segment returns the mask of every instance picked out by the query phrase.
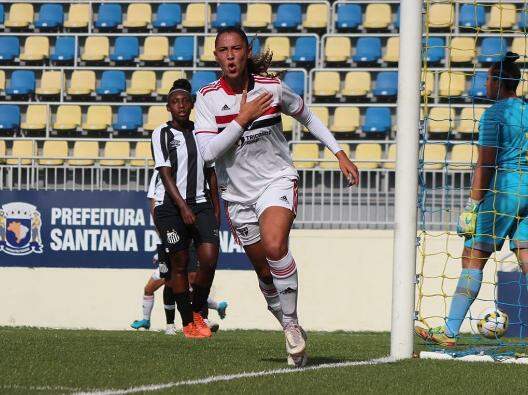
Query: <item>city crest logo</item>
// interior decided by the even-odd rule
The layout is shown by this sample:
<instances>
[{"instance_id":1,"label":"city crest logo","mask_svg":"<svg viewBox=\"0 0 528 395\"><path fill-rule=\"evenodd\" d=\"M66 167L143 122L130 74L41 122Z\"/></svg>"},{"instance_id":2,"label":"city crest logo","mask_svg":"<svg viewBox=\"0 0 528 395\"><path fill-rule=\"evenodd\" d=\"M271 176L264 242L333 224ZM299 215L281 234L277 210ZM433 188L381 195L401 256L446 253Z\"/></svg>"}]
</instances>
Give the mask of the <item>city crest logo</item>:
<instances>
[{"instance_id":1,"label":"city crest logo","mask_svg":"<svg viewBox=\"0 0 528 395\"><path fill-rule=\"evenodd\" d=\"M41 216L36 207L30 204L22 202L13 202L2 205L0 212L0 250L11 255L27 255L33 253L42 253L42 246L41 229L42 223Z\"/></svg>"}]
</instances>

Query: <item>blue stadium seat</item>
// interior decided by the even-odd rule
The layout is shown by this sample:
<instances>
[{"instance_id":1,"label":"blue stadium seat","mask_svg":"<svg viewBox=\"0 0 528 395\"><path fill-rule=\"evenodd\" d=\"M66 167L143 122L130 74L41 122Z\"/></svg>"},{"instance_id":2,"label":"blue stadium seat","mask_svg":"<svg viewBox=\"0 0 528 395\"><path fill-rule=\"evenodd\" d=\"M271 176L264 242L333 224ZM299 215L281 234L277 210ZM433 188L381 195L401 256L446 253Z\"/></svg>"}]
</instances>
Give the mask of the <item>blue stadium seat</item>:
<instances>
[{"instance_id":1,"label":"blue stadium seat","mask_svg":"<svg viewBox=\"0 0 528 395\"><path fill-rule=\"evenodd\" d=\"M39 29L55 29L63 26L64 19L64 15L63 6L60 4L45 4L40 8L37 21L35 23L35 27Z\"/></svg>"},{"instance_id":2,"label":"blue stadium seat","mask_svg":"<svg viewBox=\"0 0 528 395\"><path fill-rule=\"evenodd\" d=\"M390 72L380 72L376 78L375 87L373 90L373 95L379 98L388 97L393 97L397 95L398 85L398 72L388 71Z\"/></svg>"},{"instance_id":3,"label":"blue stadium seat","mask_svg":"<svg viewBox=\"0 0 528 395\"><path fill-rule=\"evenodd\" d=\"M391 128L391 113L389 108L385 107L372 107L367 109L365 116L365 120L364 124L362 128L363 132L367 133L388 133Z\"/></svg>"},{"instance_id":4,"label":"blue stadium seat","mask_svg":"<svg viewBox=\"0 0 528 395\"><path fill-rule=\"evenodd\" d=\"M485 24L486 15L484 6L480 5L468 4L462 4L459 11L459 26L466 28L475 28L480 27Z\"/></svg>"},{"instance_id":5,"label":"blue stadium seat","mask_svg":"<svg viewBox=\"0 0 528 395\"><path fill-rule=\"evenodd\" d=\"M4 5L2 4L0 4L0 25L3 25L4 23L5 18Z\"/></svg>"},{"instance_id":6,"label":"blue stadium seat","mask_svg":"<svg viewBox=\"0 0 528 395\"><path fill-rule=\"evenodd\" d=\"M12 61L20 55L20 49L19 38L12 36L0 36L0 61Z\"/></svg>"},{"instance_id":7,"label":"blue stadium seat","mask_svg":"<svg viewBox=\"0 0 528 395\"><path fill-rule=\"evenodd\" d=\"M204 86L216 80L218 75L213 71L195 71L192 76L191 82L192 90L193 95L200 89Z\"/></svg>"},{"instance_id":8,"label":"blue stadium seat","mask_svg":"<svg viewBox=\"0 0 528 395\"><path fill-rule=\"evenodd\" d=\"M33 71L23 70L15 70L11 75L11 80L9 85L6 89L6 95L29 95L35 92L35 75Z\"/></svg>"},{"instance_id":9,"label":"blue stadium seat","mask_svg":"<svg viewBox=\"0 0 528 395\"><path fill-rule=\"evenodd\" d=\"M520 30L526 31L528 28L528 6L524 5L522 9L519 10L519 15L518 26Z\"/></svg>"},{"instance_id":10,"label":"blue stadium seat","mask_svg":"<svg viewBox=\"0 0 528 395\"><path fill-rule=\"evenodd\" d=\"M292 58L293 61L299 63L314 63L316 59L316 45L317 45L315 37L299 37L296 41L294 51Z\"/></svg>"},{"instance_id":11,"label":"blue stadium seat","mask_svg":"<svg viewBox=\"0 0 528 395\"><path fill-rule=\"evenodd\" d=\"M57 37L54 48L53 52L51 55L50 59L55 62L70 62L74 60L75 54L75 37L71 36L64 36L60 37Z\"/></svg>"},{"instance_id":12,"label":"blue stadium seat","mask_svg":"<svg viewBox=\"0 0 528 395\"><path fill-rule=\"evenodd\" d=\"M118 27L122 22L122 9L120 4L110 3L102 3L99 8L97 19L95 22L95 27L99 29L114 29Z\"/></svg>"},{"instance_id":13,"label":"blue stadium seat","mask_svg":"<svg viewBox=\"0 0 528 395\"><path fill-rule=\"evenodd\" d=\"M277 10L276 17L274 23L274 27L279 30L296 29L302 22L302 12L300 4L280 4Z\"/></svg>"},{"instance_id":14,"label":"blue stadium seat","mask_svg":"<svg viewBox=\"0 0 528 395\"><path fill-rule=\"evenodd\" d=\"M171 61L182 63L188 63L193 61L194 45L194 38L191 36L181 36L175 38L173 45L172 52L169 57Z\"/></svg>"},{"instance_id":15,"label":"blue stadium seat","mask_svg":"<svg viewBox=\"0 0 528 395\"><path fill-rule=\"evenodd\" d=\"M182 19L182 15L181 8L179 4L160 4L157 10L156 16L153 22L153 27L157 29L165 29L174 28L181 24Z\"/></svg>"},{"instance_id":16,"label":"blue stadium seat","mask_svg":"<svg viewBox=\"0 0 528 395\"><path fill-rule=\"evenodd\" d=\"M400 7L397 8L396 17L394 22L394 26L398 31L400 27Z\"/></svg>"},{"instance_id":17,"label":"blue stadium seat","mask_svg":"<svg viewBox=\"0 0 528 395\"><path fill-rule=\"evenodd\" d=\"M485 71L479 71L474 74L471 79L471 83L468 92L468 96L475 98L485 98L487 90L486 88L487 72Z\"/></svg>"},{"instance_id":18,"label":"blue stadium seat","mask_svg":"<svg viewBox=\"0 0 528 395\"><path fill-rule=\"evenodd\" d=\"M250 38L250 44L252 47L252 53L253 55L257 55L260 53L261 49L261 43L259 38L257 37L252 37L254 38Z\"/></svg>"},{"instance_id":19,"label":"blue stadium seat","mask_svg":"<svg viewBox=\"0 0 528 395\"><path fill-rule=\"evenodd\" d=\"M443 37L430 37L426 39L428 40L423 39L423 45L428 47L425 53L427 62L432 63L437 63L445 58L445 45Z\"/></svg>"},{"instance_id":20,"label":"blue stadium seat","mask_svg":"<svg viewBox=\"0 0 528 395\"><path fill-rule=\"evenodd\" d=\"M116 39L114 46L114 52L110 56L110 60L111 60L117 63L122 62L130 62L135 60L139 55L139 42L137 37L133 36L121 36Z\"/></svg>"},{"instance_id":21,"label":"blue stadium seat","mask_svg":"<svg viewBox=\"0 0 528 395\"><path fill-rule=\"evenodd\" d=\"M363 13L362 14L361 6L357 4L339 4L337 9L337 13L336 28L339 30L353 30L357 29L360 24L361 26Z\"/></svg>"},{"instance_id":22,"label":"blue stadium seat","mask_svg":"<svg viewBox=\"0 0 528 395\"><path fill-rule=\"evenodd\" d=\"M485 37L481 43L480 48L480 53L478 56L478 61L482 63L490 63L498 61L504 57L507 51L508 47L507 43L505 39L500 37Z\"/></svg>"},{"instance_id":23,"label":"blue stadium seat","mask_svg":"<svg viewBox=\"0 0 528 395\"><path fill-rule=\"evenodd\" d=\"M0 105L0 130L9 130L18 129L20 125L20 108L16 105Z\"/></svg>"},{"instance_id":24,"label":"blue stadium seat","mask_svg":"<svg viewBox=\"0 0 528 395\"><path fill-rule=\"evenodd\" d=\"M357 63L372 63L376 62L380 59L382 55L381 50L381 42L380 38L376 37L361 37L357 40L356 47L356 52L352 59Z\"/></svg>"},{"instance_id":25,"label":"blue stadium seat","mask_svg":"<svg viewBox=\"0 0 528 395\"><path fill-rule=\"evenodd\" d=\"M138 130L142 126L143 122L142 110L140 106L121 106L118 110L116 122L113 124L113 128L115 131L134 132Z\"/></svg>"},{"instance_id":26,"label":"blue stadium seat","mask_svg":"<svg viewBox=\"0 0 528 395\"><path fill-rule=\"evenodd\" d=\"M118 70L108 70L103 72L101 79L100 86L96 90L96 94L103 96L112 96L119 95L126 90L126 79L124 71Z\"/></svg>"},{"instance_id":27,"label":"blue stadium seat","mask_svg":"<svg viewBox=\"0 0 528 395\"><path fill-rule=\"evenodd\" d=\"M284 79L284 83L300 96L302 97L304 96L304 92L305 86L304 88L305 78L303 71L289 71L285 73Z\"/></svg>"},{"instance_id":28,"label":"blue stadium seat","mask_svg":"<svg viewBox=\"0 0 528 395\"><path fill-rule=\"evenodd\" d=\"M235 3L222 3L218 5L216 12L216 18L211 25L216 28L240 26L241 22L241 9L239 4Z\"/></svg>"}]
</instances>

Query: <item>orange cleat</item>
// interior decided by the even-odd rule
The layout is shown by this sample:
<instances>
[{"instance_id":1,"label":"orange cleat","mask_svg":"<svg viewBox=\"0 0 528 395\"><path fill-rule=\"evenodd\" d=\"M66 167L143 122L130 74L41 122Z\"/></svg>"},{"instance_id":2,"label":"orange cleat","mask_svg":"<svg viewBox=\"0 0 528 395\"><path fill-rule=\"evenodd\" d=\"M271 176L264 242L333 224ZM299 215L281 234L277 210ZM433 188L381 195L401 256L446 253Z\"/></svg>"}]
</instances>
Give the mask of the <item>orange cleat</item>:
<instances>
[{"instance_id":1,"label":"orange cleat","mask_svg":"<svg viewBox=\"0 0 528 395\"><path fill-rule=\"evenodd\" d=\"M211 337L212 333L209 327L202 317L199 313L193 312L193 316L194 324L198 332L204 337Z\"/></svg>"},{"instance_id":2,"label":"orange cleat","mask_svg":"<svg viewBox=\"0 0 528 395\"><path fill-rule=\"evenodd\" d=\"M196 326L193 322L192 322L187 325L188 326L183 327L182 331L185 337L191 339L203 338L208 337L203 335L202 335Z\"/></svg>"}]
</instances>

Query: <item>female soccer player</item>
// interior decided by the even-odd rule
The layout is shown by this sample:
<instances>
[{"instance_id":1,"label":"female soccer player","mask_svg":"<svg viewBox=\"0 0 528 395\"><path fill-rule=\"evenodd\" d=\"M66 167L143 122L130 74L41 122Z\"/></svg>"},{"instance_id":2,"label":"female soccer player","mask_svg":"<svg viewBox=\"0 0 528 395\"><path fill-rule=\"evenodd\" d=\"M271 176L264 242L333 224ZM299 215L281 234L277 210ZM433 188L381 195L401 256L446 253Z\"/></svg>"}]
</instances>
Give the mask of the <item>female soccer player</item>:
<instances>
[{"instance_id":1,"label":"female soccer player","mask_svg":"<svg viewBox=\"0 0 528 395\"><path fill-rule=\"evenodd\" d=\"M267 72L273 55L269 51L254 58L246 35L240 28L226 28L218 32L215 42L215 58L223 73L220 79L202 88L197 94L195 131L203 158L207 162L215 161L219 176L220 188L235 237L239 239L254 266L259 278L259 284L270 309L283 325L289 362L293 359L297 366L304 365L306 361L304 332L298 323L297 310L297 295L298 287L296 263L288 247L289 234L296 212L298 175L293 165L288 146L282 131L281 113L292 116L308 128L311 133L328 147L338 158L340 167L351 185L358 182L357 168L341 149L332 135L304 104L303 100L277 78Z\"/></svg>"},{"instance_id":2,"label":"female soccer player","mask_svg":"<svg viewBox=\"0 0 528 395\"><path fill-rule=\"evenodd\" d=\"M181 315L184 335L188 338L202 338L211 336L211 331L199 313L206 304L214 277L219 249L219 236L218 231L220 211L216 177L213 167L206 167L195 141L194 126L189 118L193 105L190 83L186 80L176 80L168 95L167 110L172 114L172 120L155 129L152 135L152 145L156 168L159 172L165 189L164 202L156 208L156 220L162 242L169 251L171 277L170 281L178 309ZM189 256L188 251L191 239L195 243L200 264L193 285L193 296L191 305L187 268Z\"/></svg>"},{"instance_id":3,"label":"female soccer player","mask_svg":"<svg viewBox=\"0 0 528 395\"><path fill-rule=\"evenodd\" d=\"M462 269L445 326L427 329L417 326L416 333L424 339L447 347L454 346L462 323L471 305L477 296L482 282L482 271L490 255L495 251L500 251L506 238L510 238L510 249L515 252L525 274L528 273L528 216L528 138L528 105L515 94L521 75L519 68L515 61L520 57L516 54L508 52L504 59L492 65L488 71L487 86L487 97L497 102L486 110L480 119L478 149L478 158L468 202L459 219L458 233L466 238L462 255Z\"/></svg>"}]
</instances>

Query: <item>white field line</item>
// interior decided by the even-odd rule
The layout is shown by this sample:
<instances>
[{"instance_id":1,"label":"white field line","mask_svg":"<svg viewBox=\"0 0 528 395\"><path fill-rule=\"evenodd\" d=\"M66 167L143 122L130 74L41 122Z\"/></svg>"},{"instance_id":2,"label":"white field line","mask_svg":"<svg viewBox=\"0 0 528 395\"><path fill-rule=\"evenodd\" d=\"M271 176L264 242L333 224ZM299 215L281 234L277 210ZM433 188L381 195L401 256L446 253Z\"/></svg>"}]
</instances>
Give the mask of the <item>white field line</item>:
<instances>
[{"instance_id":1,"label":"white field line","mask_svg":"<svg viewBox=\"0 0 528 395\"><path fill-rule=\"evenodd\" d=\"M0 392L5 391L13 390L30 391L39 391L60 392L69 393L82 390L79 388L68 387L58 386L27 386L12 384L14 385L0 385Z\"/></svg>"}]
</instances>

